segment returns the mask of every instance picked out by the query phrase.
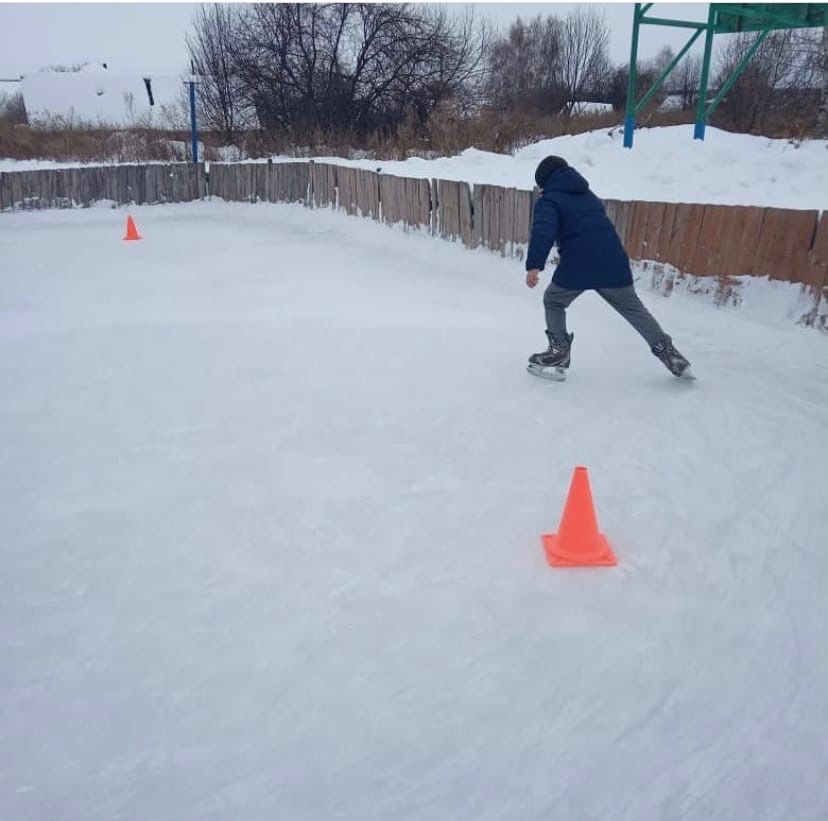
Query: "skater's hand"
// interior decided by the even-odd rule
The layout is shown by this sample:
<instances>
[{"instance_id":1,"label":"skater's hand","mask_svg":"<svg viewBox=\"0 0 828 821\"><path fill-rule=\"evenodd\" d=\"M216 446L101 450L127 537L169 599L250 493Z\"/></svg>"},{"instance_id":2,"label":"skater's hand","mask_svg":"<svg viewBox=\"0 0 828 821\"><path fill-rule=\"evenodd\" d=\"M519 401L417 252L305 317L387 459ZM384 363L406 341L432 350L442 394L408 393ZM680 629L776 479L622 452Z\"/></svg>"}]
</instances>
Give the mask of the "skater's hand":
<instances>
[{"instance_id":1,"label":"skater's hand","mask_svg":"<svg viewBox=\"0 0 828 821\"><path fill-rule=\"evenodd\" d=\"M526 279L526 283L529 288L535 288L539 281L540 269L534 269L527 272Z\"/></svg>"}]
</instances>

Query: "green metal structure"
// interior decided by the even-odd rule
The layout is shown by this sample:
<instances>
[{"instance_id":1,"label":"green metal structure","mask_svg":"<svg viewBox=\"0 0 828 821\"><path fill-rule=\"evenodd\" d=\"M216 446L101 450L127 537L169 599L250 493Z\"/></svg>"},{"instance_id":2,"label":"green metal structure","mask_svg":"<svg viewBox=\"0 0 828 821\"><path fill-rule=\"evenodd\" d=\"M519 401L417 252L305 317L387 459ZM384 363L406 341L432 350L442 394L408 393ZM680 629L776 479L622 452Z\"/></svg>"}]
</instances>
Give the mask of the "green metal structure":
<instances>
[{"instance_id":1,"label":"green metal structure","mask_svg":"<svg viewBox=\"0 0 828 821\"><path fill-rule=\"evenodd\" d=\"M710 3L707 22L690 21L647 16L654 3L635 3L628 88L624 129L624 147L632 148L636 116L642 111L697 40L704 36L704 51L694 132L694 139L703 140L707 123L715 110L731 89L771 31L798 28L823 27L828 23L828 3L782 3L768 4L734 3ZM642 98L636 102L638 44L641 25L665 26L692 30L690 38ZM711 101L707 101L713 43L715 34L732 34L742 32L758 32L756 40Z\"/></svg>"}]
</instances>

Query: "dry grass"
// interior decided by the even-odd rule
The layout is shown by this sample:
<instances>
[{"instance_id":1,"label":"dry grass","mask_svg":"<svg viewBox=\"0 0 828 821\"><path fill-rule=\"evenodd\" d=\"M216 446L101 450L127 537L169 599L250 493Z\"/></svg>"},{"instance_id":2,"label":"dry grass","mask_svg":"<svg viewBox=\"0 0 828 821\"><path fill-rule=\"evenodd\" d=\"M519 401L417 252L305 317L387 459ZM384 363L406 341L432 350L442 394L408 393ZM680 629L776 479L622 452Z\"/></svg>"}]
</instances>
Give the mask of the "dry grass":
<instances>
[{"instance_id":1,"label":"dry grass","mask_svg":"<svg viewBox=\"0 0 828 821\"><path fill-rule=\"evenodd\" d=\"M509 153L534 142L559 136L620 127L623 117L621 111L570 117L539 115L535 113L484 111L470 118L445 109L435 113L425 125L409 120L393 135L377 135L361 139L351 132L317 133L296 137L286 134L251 131L241 134L237 141L238 155L247 158L265 157L276 154L301 157L316 156L366 157L384 160L455 155L470 147L500 153ZM141 162L186 161L191 160L189 132L184 130L157 130L141 127L126 129L103 128L56 120L46 129L37 129L0 116L0 157L22 160L40 159L67 162ZM638 127L668 126L693 123L693 111L652 111L639 120ZM763 136L802 140L810 133L806 123L779 119ZM222 141L218 135L201 133L203 159L217 161ZM726 128L727 121L716 117L713 125Z\"/></svg>"},{"instance_id":2,"label":"dry grass","mask_svg":"<svg viewBox=\"0 0 828 821\"><path fill-rule=\"evenodd\" d=\"M129 129L115 129L84 127L68 123L55 123L50 129L34 129L24 124L14 124L0 120L0 157L21 160L49 160L63 162L158 162L185 161L191 159L189 134L185 132L165 131L141 128ZM206 159L215 159L217 155L215 149L208 145L205 149Z\"/></svg>"}]
</instances>

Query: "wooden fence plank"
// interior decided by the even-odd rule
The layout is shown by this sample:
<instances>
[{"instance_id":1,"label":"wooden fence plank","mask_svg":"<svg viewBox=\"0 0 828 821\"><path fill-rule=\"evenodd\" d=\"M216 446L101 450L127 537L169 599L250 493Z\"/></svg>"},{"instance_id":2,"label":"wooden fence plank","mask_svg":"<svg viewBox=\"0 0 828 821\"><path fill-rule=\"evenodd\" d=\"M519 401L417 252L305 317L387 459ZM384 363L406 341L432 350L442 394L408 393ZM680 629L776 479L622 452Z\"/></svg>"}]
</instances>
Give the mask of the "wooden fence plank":
<instances>
[{"instance_id":1,"label":"wooden fence plank","mask_svg":"<svg viewBox=\"0 0 828 821\"><path fill-rule=\"evenodd\" d=\"M680 204L679 213L684 217L677 238L680 243L676 260L673 264L682 272L696 274L691 269L702 224L705 206L697 204Z\"/></svg>"},{"instance_id":2,"label":"wooden fence plank","mask_svg":"<svg viewBox=\"0 0 828 821\"><path fill-rule=\"evenodd\" d=\"M665 205L661 228L655 252L656 258L659 262L666 262L673 239L675 231L675 220L677 212L677 207L675 203L666 203Z\"/></svg>"},{"instance_id":3,"label":"wooden fence plank","mask_svg":"<svg viewBox=\"0 0 828 821\"><path fill-rule=\"evenodd\" d=\"M673 219L669 241L661 249L662 261L667 263L677 268L680 259L684 230L687 218L689 205L681 204L673 204Z\"/></svg>"},{"instance_id":4,"label":"wooden fence plank","mask_svg":"<svg viewBox=\"0 0 828 821\"><path fill-rule=\"evenodd\" d=\"M482 198L482 209L483 219L481 229L481 241L483 246L492 250L491 242L493 217L492 198L491 186L481 186Z\"/></svg>"},{"instance_id":5,"label":"wooden fence plank","mask_svg":"<svg viewBox=\"0 0 828 821\"><path fill-rule=\"evenodd\" d=\"M704 206L701 223L696 241L688 258L687 271L697 276L707 276L711 274L710 261L711 250L715 244L716 233L719 226L718 214L716 206Z\"/></svg>"},{"instance_id":6,"label":"wooden fence plank","mask_svg":"<svg viewBox=\"0 0 828 821\"><path fill-rule=\"evenodd\" d=\"M622 243L626 249L627 243L627 239L628 227L632 211L632 203L628 202L618 202L616 209L616 230Z\"/></svg>"},{"instance_id":7,"label":"wooden fence plank","mask_svg":"<svg viewBox=\"0 0 828 821\"><path fill-rule=\"evenodd\" d=\"M448 205L445 202L447 186L443 180L434 179L432 182L432 189L434 192L434 212L432 216L433 232L437 235L446 238L445 213Z\"/></svg>"},{"instance_id":8,"label":"wooden fence plank","mask_svg":"<svg viewBox=\"0 0 828 821\"><path fill-rule=\"evenodd\" d=\"M528 244L530 235L533 194L528 191L518 190L515 194L515 218L514 241L518 244Z\"/></svg>"},{"instance_id":9,"label":"wooden fence plank","mask_svg":"<svg viewBox=\"0 0 828 821\"><path fill-rule=\"evenodd\" d=\"M714 214L718 224L718 228L711 242L708 254L708 266L711 274L719 276L732 276L739 275L739 260L748 253L749 249L743 248L743 240L751 209L743 206L714 206L710 208Z\"/></svg>"},{"instance_id":10,"label":"wooden fence plank","mask_svg":"<svg viewBox=\"0 0 828 821\"><path fill-rule=\"evenodd\" d=\"M771 208L764 209L761 230L759 234L752 266L751 275L760 276L768 276L771 266L770 262L771 252L774 242L778 240L781 227L779 218L780 210Z\"/></svg>"},{"instance_id":11,"label":"wooden fence plank","mask_svg":"<svg viewBox=\"0 0 828 821\"><path fill-rule=\"evenodd\" d=\"M455 215L459 207L456 184L450 181L436 179L438 208L437 221L437 229L441 237L454 240L459 236L459 221L455 223Z\"/></svg>"},{"instance_id":12,"label":"wooden fence plank","mask_svg":"<svg viewBox=\"0 0 828 821\"><path fill-rule=\"evenodd\" d=\"M486 207L484 197L485 186L482 184L475 184L473 191L473 212L472 225L473 235L472 239L473 247L478 247L483 244L484 240L486 218L488 213Z\"/></svg>"},{"instance_id":13,"label":"wooden fence plank","mask_svg":"<svg viewBox=\"0 0 828 821\"><path fill-rule=\"evenodd\" d=\"M336 208L337 188L337 166L326 164L313 163L311 167L313 193L312 194L313 206L319 208Z\"/></svg>"},{"instance_id":14,"label":"wooden fence plank","mask_svg":"<svg viewBox=\"0 0 828 821\"><path fill-rule=\"evenodd\" d=\"M662 202L650 202L648 209L647 221L643 229L641 252L642 259L658 261L661 237L664 231L665 213L667 204Z\"/></svg>"},{"instance_id":15,"label":"wooden fence plank","mask_svg":"<svg viewBox=\"0 0 828 821\"><path fill-rule=\"evenodd\" d=\"M515 224L516 190L512 188L504 188L502 195L502 213L500 227L501 254L511 256L514 252Z\"/></svg>"},{"instance_id":16,"label":"wooden fence plank","mask_svg":"<svg viewBox=\"0 0 828 821\"><path fill-rule=\"evenodd\" d=\"M380 176L380 197L381 203L382 221L388 225L392 225L397 221L396 204L394 193L396 186L396 177L384 174Z\"/></svg>"},{"instance_id":17,"label":"wooden fence plank","mask_svg":"<svg viewBox=\"0 0 828 821\"><path fill-rule=\"evenodd\" d=\"M811 244L817 229L817 211L798 211L768 208L765 212L751 274L794 282L802 282L809 277L809 254L811 250Z\"/></svg>"},{"instance_id":18,"label":"wooden fence plank","mask_svg":"<svg viewBox=\"0 0 828 821\"><path fill-rule=\"evenodd\" d=\"M441 236L440 219L440 213L443 207L440 201L441 194L440 181L435 179L431 181L431 233L435 236Z\"/></svg>"},{"instance_id":19,"label":"wooden fence plank","mask_svg":"<svg viewBox=\"0 0 828 821\"><path fill-rule=\"evenodd\" d=\"M488 186L486 193L488 197L488 217L489 215L487 230L488 238L487 245L491 250L498 251L502 251L502 242L501 227L503 212L503 189L498 186Z\"/></svg>"},{"instance_id":20,"label":"wooden fence plank","mask_svg":"<svg viewBox=\"0 0 828 821\"><path fill-rule=\"evenodd\" d=\"M780 279L799 283L806 282L809 272L809 257L813 241L818 227L819 215L818 211L804 211L790 210L786 212L784 241L775 247L775 253L772 258L774 266L771 276L775 279Z\"/></svg>"},{"instance_id":21,"label":"wooden fence plank","mask_svg":"<svg viewBox=\"0 0 828 821\"><path fill-rule=\"evenodd\" d=\"M345 211L349 214L356 214L355 169L348 167L338 167L338 186L337 207Z\"/></svg>"},{"instance_id":22,"label":"wooden fence plank","mask_svg":"<svg viewBox=\"0 0 828 821\"><path fill-rule=\"evenodd\" d=\"M644 251L644 240L651 204L652 203L642 201L633 203L632 215L626 240L626 248L629 255L632 259L640 260L645 258Z\"/></svg>"},{"instance_id":23,"label":"wooden fence plank","mask_svg":"<svg viewBox=\"0 0 828 821\"><path fill-rule=\"evenodd\" d=\"M716 215L717 226L708 253L708 269L712 275L721 277L732 276L732 271L729 261L737 252L739 244L739 226L743 221L743 215L734 207L723 205L717 205L711 207Z\"/></svg>"},{"instance_id":24,"label":"wooden fence plank","mask_svg":"<svg viewBox=\"0 0 828 821\"><path fill-rule=\"evenodd\" d=\"M818 288L828 287L828 211L823 211L814 237L813 246L809 249L808 262L803 275L803 282Z\"/></svg>"}]
</instances>

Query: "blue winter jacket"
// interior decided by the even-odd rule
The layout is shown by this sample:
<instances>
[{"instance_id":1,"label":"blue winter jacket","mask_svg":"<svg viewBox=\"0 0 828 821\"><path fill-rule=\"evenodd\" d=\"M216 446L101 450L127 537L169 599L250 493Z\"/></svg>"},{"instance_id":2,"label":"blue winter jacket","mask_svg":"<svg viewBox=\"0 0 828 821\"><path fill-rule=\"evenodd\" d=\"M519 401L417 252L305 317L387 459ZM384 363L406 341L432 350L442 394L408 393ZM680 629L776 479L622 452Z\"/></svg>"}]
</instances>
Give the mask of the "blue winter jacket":
<instances>
[{"instance_id":1,"label":"blue winter jacket","mask_svg":"<svg viewBox=\"0 0 828 821\"><path fill-rule=\"evenodd\" d=\"M550 175L535 206L532 228L526 261L526 270L543 269L553 245L558 242L560 261L553 276L553 283L565 289L582 290L625 287L633 283L628 256L598 197L590 190L587 182L573 167L565 167Z\"/></svg>"}]
</instances>

